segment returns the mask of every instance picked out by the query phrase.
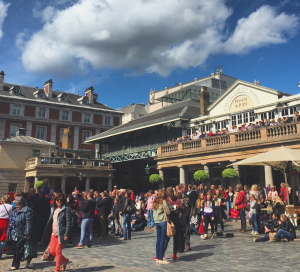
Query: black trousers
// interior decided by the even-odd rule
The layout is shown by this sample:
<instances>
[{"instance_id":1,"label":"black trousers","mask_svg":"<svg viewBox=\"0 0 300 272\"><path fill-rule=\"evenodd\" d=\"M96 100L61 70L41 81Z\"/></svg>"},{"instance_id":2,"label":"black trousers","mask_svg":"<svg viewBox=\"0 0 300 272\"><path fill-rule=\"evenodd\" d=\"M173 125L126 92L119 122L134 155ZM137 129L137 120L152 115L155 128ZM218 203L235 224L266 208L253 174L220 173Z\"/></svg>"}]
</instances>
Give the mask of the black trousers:
<instances>
[{"instance_id":1,"label":"black trousers","mask_svg":"<svg viewBox=\"0 0 300 272\"><path fill-rule=\"evenodd\" d=\"M215 232L217 232L218 224L222 225L221 226L221 230L224 231L224 227L223 218L222 211L219 211L215 212L214 224L215 226Z\"/></svg>"},{"instance_id":2,"label":"black trousers","mask_svg":"<svg viewBox=\"0 0 300 272\"><path fill-rule=\"evenodd\" d=\"M210 214L205 214L203 215L204 219L204 225L205 223L204 230L204 234L206 234L207 236L208 225L210 222L211 228L211 233L214 234L214 221L211 219L212 215Z\"/></svg>"},{"instance_id":3,"label":"black trousers","mask_svg":"<svg viewBox=\"0 0 300 272\"><path fill-rule=\"evenodd\" d=\"M173 254L177 254L177 253L179 246L179 238L181 231L181 227L180 222L173 222L175 227L176 232L174 236L173 237ZM166 239L164 243L164 254L165 256L165 252L168 246L168 244L170 240L170 238L166 237Z\"/></svg>"},{"instance_id":4,"label":"black trousers","mask_svg":"<svg viewBox=\"0 0 300 272\"><path fill-rule=\"evenodd\" d=\"M18 268L20 267L20 263L24 254L23 249L24 245L24 241L13 241L13 258L12 267ZM31 260L30 258L28 261L28 265L31 261Z\"/></svg>"}]
</instances>

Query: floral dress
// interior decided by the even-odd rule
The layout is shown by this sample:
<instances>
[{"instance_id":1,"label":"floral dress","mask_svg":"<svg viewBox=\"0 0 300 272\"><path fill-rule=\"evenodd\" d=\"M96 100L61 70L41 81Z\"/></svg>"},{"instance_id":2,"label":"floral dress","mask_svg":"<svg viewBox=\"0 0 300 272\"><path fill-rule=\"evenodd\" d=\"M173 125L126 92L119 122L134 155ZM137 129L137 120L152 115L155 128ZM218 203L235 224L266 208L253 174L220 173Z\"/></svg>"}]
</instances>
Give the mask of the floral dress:
<instances>
[{"instance_id":1,"label":"floral dress","mask_svg":"<svg viewBox=\"0 0 300 272\"><path fill-rule=\"evenodd\" d=\"M18 211L16 210L15 210L12 215L9 221L8 232L8 239L11 241L17 241L17 234L16 227L15 223L17 215L18 215Z\"/></svg>"}]
</instances>

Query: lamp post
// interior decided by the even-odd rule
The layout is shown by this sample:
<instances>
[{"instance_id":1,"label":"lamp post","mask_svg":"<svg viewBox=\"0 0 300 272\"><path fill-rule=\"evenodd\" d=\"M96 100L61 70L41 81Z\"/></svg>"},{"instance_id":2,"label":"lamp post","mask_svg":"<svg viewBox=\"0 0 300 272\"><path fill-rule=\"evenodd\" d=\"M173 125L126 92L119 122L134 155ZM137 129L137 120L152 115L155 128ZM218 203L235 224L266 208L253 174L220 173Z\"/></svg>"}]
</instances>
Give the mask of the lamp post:
<instances>
[{"instance_id":1,"label":"lamp post","mask_svg":"<svg viewBox=\"0 0 300 272\"><path fill-rule=\"evenodd\" d=\"M148 166L148 162L145 168L146 175L149 175L150 171L150 167Z\"/></svg>"}]
</instances>

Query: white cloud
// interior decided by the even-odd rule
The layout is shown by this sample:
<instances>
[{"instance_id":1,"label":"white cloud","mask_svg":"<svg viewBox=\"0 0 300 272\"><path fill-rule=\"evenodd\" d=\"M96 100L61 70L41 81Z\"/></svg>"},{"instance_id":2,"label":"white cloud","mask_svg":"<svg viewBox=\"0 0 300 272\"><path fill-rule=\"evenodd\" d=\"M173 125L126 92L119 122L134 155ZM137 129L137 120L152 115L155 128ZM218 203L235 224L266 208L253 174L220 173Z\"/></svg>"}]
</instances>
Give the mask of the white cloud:
<instances>
[{"instance_id":1,"label":"white cloud","mask_svg":"<svg viewBox=\"0 0 300 272\"><path fill-rule=\"evenodd\" d=\"M166 76L175 69L180 68L197 67L204 64L206 60L211 54L220 53L243 53L250 49L271 44L285 42L297 23L297 18L293 15L277 14L274 8L267 6L261 8L248 17L240 20L233 34L226 40L225 22L232 13L231 9L225 5L226 0L163 0L81 0L71 6L66 7L50 6L41 11L44 27L27 40L17 42L23 45L22 60L27 71L55 74L62 77L84 72L92 67L96 69L110 68L131 70L135 73L158 73L162 76ZM60 2L70 2L66 0L56 0ZM236 50L232 50L232 46L237 46ZM264 30L258 35L257 30ZM271 20L275 20L273 24L269 24ZM244 29L250 33L243 33ZM268 18L259 18L263 15Z\"/></svg>"},{"instance_id":2,"label":"white cloud","mask_svg":"<svg viewBox=\"0 0 300 272\"><path fill-rule=\"evenodd\" d=\"M2 28L5 17L6 19L7 14L7 10L10 5L11 4L7 4L2 1L0 1L0 41L3 36L3 33Z\"/></svg>"},{"instance_id":3,"label":"white cloud","mask_svg":"<svg viewBox=\"0 0 300 272\"><path fill-rule=\"evenodd\" d=\"M298 27L298 18L294 15L288 15L284 13L278 14L277 13L275 8L268 6L263 6L253 13L247 18L243 18L238 21L237 26L234 32L224 44L225 50L226 52L239 54L242 53L246 53L252 49L273 44L278 44L287 42L290 37L294 36Z\"/></svg>"}]
</instances>

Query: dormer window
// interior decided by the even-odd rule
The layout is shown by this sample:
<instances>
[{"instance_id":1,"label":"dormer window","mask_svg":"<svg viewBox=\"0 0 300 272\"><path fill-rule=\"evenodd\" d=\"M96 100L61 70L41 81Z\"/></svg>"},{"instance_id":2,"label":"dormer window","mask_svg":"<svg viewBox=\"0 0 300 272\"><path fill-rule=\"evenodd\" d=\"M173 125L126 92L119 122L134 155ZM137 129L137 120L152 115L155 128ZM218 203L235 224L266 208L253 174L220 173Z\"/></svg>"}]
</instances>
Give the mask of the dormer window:
<instances>
[{"instance_id":1,"label":"dormer window","mask_svg":"<svg viewBox=\"0 0 300 272\"><path fill-rule=\"evenodd\" d=\"M59 102L68 102L68 97L66 93L61 93L63 94L58 95L58 98Z\"/></svg>"},{"instance_id":2,"label":"dormer window","mask_svg":"<svg viewBox=\"0 0 300 272\"><path fill-rule=\"evenodd\" d=\"M10 95L16 95L16 96L20 95L21 91L19 86L14 86L10 88Z\"/></svg>"},{"instance_id":3,"label":"dormer window","mask_svg":"<svg viewBox=\"0 0 300 272\"><path fill-rule=\"evenodd\" d=\"M41 99L45 98L45 94L44 90L41 90L41 89L33 93L34 94L36 98L40 98Z\"/></svg>"},{"instance_id":4,"label":"dormer window","mask_svg":"<svg viewBox=\"0 0 300 272\"><path fill-rule=\"evenodd\" d=\"M80 98L76 100L79 101L80 104L83 105L81 104L88 105L89 105L89 98L86 96L82 97L80 97Z\"/></svg>"}]
</instances>

